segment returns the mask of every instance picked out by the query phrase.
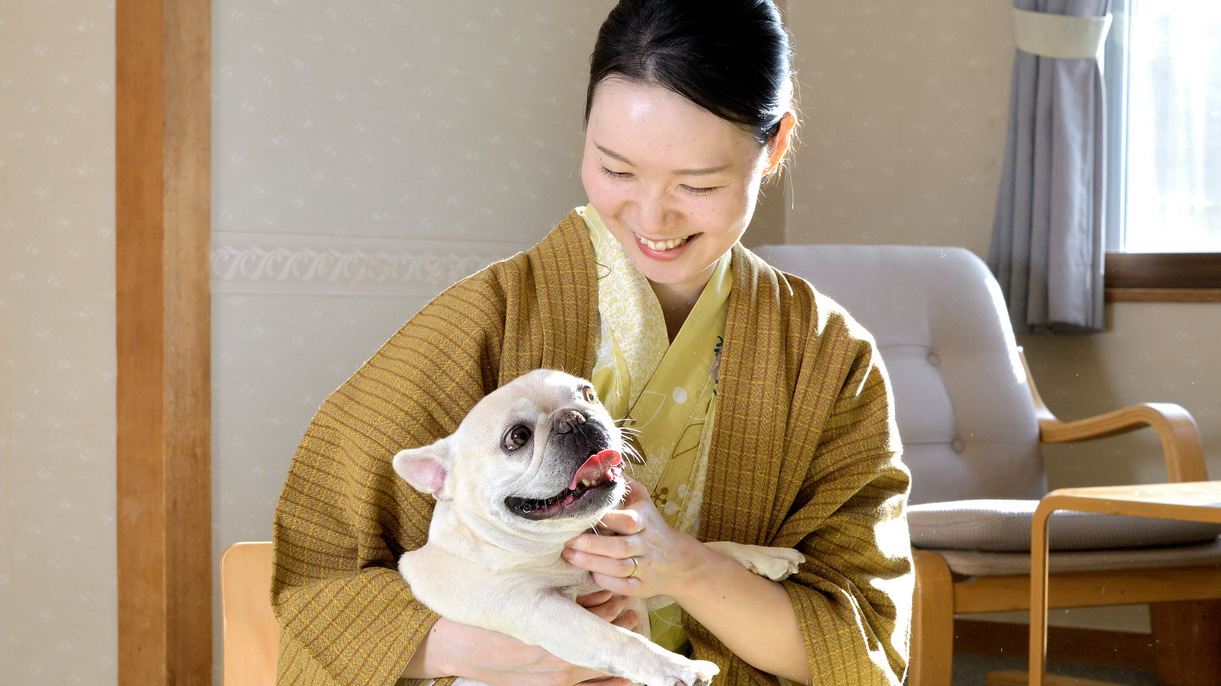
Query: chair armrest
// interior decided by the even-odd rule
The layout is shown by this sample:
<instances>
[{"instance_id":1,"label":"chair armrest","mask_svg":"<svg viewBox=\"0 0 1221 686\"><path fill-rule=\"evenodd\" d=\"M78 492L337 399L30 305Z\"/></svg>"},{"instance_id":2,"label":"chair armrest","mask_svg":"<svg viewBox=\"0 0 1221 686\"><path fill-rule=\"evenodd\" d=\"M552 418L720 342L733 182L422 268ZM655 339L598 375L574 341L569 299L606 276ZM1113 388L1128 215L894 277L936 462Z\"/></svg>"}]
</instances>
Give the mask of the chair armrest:
<instances>
[{"instance_id":1,"label":"chair armrest","mask_svg":"<svg viewBox=\"0 0 1221 686\"><path fill-rule=\"evenodd\" d=\"M1208 480L1199 431L1191 415L1179 405L1166 403L1146 403L1128 407L1093 417L1069 422L1061 421L1053 417L1039 417L1040 441L1047 443L1060 443L1094 439L1117 435L1148 426L1156 430L1162 442L1170 481L1175 482Z\"/></svg>"},{"instance_id":2,"label":"chair armrest","mask_svg":"<svg viewBox=\"0 0 1221 686\"><path fill-rule=\"evenodd\" d=\"M1183 407L1170 403L1145 403L1127 407L1100 415L1070 422L1061 421L1047 408L1037 391L1023 352L1018 350L1026 374L1040 431L1040 441L1046 443L1062 443L1097 439L1126 433L1140 428L1151 427L1156 430L1162 443L1169 478L1171 482L1204 481L1208 479L1199 430L1191 414Z\"/></svg>"}]
</instances>

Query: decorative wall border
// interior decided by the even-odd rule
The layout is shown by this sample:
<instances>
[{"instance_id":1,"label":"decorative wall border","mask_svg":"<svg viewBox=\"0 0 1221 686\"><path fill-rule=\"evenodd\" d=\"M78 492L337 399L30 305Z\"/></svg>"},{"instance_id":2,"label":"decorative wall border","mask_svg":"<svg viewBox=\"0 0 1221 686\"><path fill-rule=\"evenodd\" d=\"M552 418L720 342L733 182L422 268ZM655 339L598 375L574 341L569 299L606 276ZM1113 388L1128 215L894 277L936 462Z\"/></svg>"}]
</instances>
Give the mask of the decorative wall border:
<instances>
[{"instance_id":1,"label":"decorative wall border","mask_svg":"<svg viewBox=\"0 0 1221 686\"><path fill-rule=\"evenodd\" d=\"M212 289L216 294L298 294L431 296L450 285L494 262L513 255L529 247L524 244L478 241L453 241L213 232L210 258Z\"/></svg>"}]
</instances>

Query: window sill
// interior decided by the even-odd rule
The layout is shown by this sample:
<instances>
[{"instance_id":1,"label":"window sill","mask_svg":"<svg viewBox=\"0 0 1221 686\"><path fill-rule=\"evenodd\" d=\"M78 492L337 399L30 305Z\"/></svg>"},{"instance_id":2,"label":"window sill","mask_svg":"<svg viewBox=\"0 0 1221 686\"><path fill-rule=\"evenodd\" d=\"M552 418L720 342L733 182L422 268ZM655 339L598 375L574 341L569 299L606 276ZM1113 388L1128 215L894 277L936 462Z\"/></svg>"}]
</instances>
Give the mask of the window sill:
<instances>
[{"instance_id":1,"label":"window sill","mask_svg":"<svg viewBox=\"0 0 1221 686\"><path fill-rule=\"evenodd\" d=\"M1107 253L1104 278L1107 302L1196 302L1221 303L1221 253Z\"/></svg>"},{"instance_id":2,"label":"window sill","mask_svg":"<svg viewBox=\"0 0 1221 686\"><path fill-rule=\"evenodd\" d=\"M1136 288L1107 288L1105 294L1106 302L1164 302L1193 303L1198 302L1217 303L1221 302L1221 289L1176 289Z\"/></svg>"}]
</instances>

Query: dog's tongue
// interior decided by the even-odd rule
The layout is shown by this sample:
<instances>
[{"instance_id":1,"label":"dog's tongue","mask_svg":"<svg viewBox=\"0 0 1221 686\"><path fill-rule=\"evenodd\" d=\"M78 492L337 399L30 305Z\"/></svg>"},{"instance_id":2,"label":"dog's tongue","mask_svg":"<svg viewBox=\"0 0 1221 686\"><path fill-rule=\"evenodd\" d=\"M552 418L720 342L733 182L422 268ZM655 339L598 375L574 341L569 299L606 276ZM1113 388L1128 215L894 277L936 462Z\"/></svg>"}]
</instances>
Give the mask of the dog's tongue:
<instances>
[{"instance_id":1,"label":"dog's tongue","mask_svg":"<svg viewBox=\"0 0 1221 686\"><path fill-rule=\"evenodd\" d=\"M615 450L604 450L590 457L577 471L570 485L570 490L575 490L582 482L587 480L592 482L600 480L612 467L621 463L621 454Z\"/></svg>"}]
</instances>

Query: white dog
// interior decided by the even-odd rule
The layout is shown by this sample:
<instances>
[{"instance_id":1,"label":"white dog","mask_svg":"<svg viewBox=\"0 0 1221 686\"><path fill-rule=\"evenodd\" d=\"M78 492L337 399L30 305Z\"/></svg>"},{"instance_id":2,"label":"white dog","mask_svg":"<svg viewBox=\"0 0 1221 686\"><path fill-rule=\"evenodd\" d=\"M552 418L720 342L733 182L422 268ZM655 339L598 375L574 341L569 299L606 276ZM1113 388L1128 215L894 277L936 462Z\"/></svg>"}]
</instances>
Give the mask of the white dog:
<instances>
[{"instance_id":1,"label":"white dog","mask_svg":"<svg viewBox=\"0 0 1221 686\"><path fill-rule=\"evenodd\" d=\"M619 503L625 492L620 433L588 382L560 372L541 370L523 376L489 394L473 408L454 434L426 447L399 452L393 459L394 470L419 491L433 495L437 500L426 545L401 556L399 570L420 602L450 620L498 631L542 648L568 662L649 686L704 685L720 670L712 662L691 660L650 643L645 637L606 622L573 601L576 596L597 590L589 573L564 561L560 555L566 541L589 529ZM758 573L777 580L795 572L804 558L794 550L722 542L710 544ZM648 618L641 603L634 607L641 618Z\"/></svg>"}]
</instances>

